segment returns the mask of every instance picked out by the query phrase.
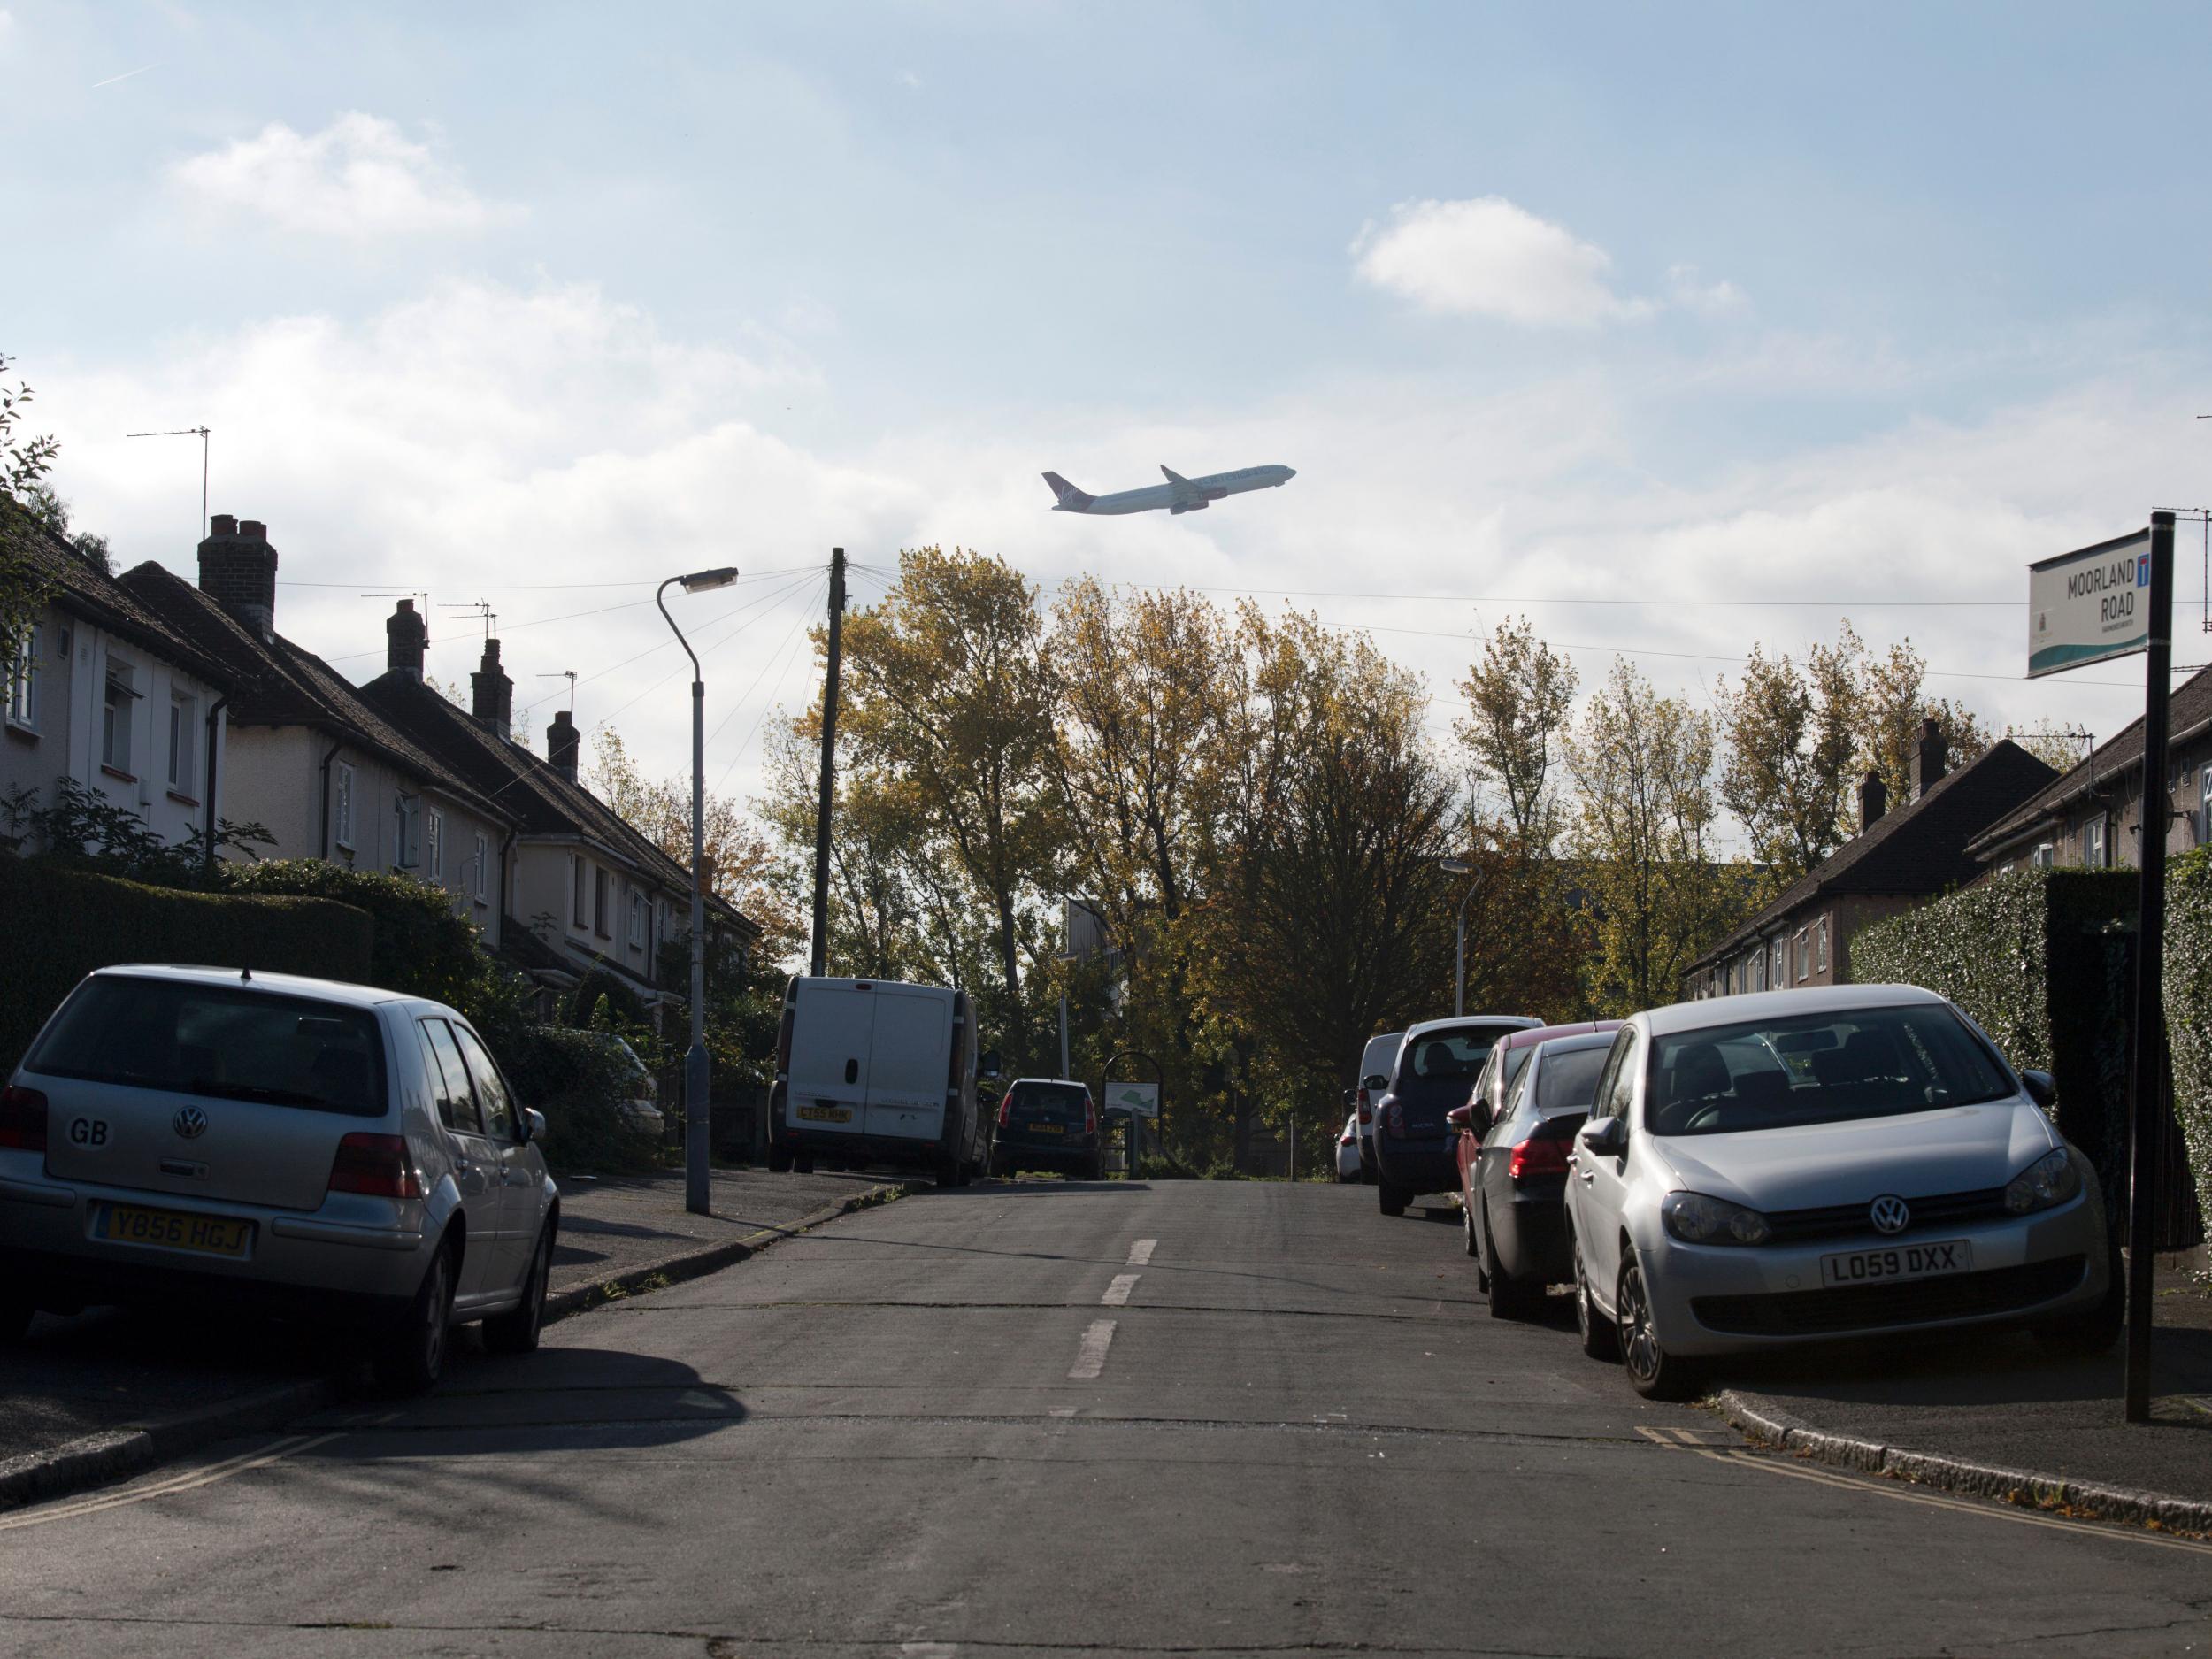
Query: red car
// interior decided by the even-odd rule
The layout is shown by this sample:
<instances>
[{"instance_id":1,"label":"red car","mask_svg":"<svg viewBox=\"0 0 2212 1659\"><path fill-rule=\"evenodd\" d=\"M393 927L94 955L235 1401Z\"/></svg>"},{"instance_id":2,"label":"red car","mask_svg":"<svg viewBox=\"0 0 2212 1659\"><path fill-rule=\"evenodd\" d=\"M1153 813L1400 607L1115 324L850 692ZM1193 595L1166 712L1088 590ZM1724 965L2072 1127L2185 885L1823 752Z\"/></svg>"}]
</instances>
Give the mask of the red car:
<instances>
[{"instance_id":1,"label":"red car","mask_svg":"<svg viewBox=\"0 0 2212 1659\"><path fill-rule=\"evenodd\" d=\"M1585 1117L1599 1066L1621 1021L1568 1023L1517 1032L1497 1043L1467 1102L1447 1114L1447 1125L1459 1131L1456 1150L1468 1254L1476 1259L1479 1285L1487 1293L1494 1317L1527 1318L1540 1309L1546 1285L1571 1278L1563 1221L1568 1140ZM1547 1062L1532 1079L1528 1065L1542 1044Z\"/></svg>"}]
</instances>

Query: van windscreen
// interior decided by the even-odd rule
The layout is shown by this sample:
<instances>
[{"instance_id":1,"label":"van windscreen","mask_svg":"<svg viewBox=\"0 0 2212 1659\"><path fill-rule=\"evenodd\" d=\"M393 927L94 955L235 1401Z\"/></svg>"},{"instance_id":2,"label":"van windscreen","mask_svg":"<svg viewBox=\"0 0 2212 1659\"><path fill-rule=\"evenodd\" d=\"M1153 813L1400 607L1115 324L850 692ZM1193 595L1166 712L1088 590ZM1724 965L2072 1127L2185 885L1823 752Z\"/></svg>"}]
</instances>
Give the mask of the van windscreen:
<instances>
[{"instance_id":1,"label":"van windscreen","mask_svg":"<svg viewBox=\"0 0 2212 1659\"><path fill-rule=\"evenodd\" d=\"M77 989L25 1063L25 1070L51 1076L365 1117L382 1116L385 1096L382 1045L375 1019L366 1010L227 986L114 975L91 979Z\"/></svg>"},{"instance_id":2,"label":"van windscreen","mask_svg":"<svg viewBox=\"0 0 2212 1659\"><path fill-rule=\"evenodd\" d=\"M1080 1124L1084 1119L1084 1104L1087 1093L1079 1084L1025 1081L1016 1083L1006 1099L1011 1118L1064 1124Z\"/></svg>"}]
</instances>

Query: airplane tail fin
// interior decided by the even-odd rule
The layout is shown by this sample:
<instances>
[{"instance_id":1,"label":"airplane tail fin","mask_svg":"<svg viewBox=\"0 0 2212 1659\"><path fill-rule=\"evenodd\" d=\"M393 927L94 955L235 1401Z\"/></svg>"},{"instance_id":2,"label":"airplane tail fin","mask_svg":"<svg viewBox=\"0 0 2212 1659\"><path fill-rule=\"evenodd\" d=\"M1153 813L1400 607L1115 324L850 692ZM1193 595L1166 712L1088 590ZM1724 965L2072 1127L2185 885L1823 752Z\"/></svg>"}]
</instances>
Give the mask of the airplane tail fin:
<instances>
[{"instance_id":1,"label":"airplane tail fin","mask_svg":"<svg viewBox=\"0 0 2212 1659\"><path fill-rule=\"evenodd\" d=\"M1079 511L1091 505L1095 498L1076 488L1056 472L1048 471L1041 475L1056 496L1056 510Z\"/></svg>"}]
</instances>

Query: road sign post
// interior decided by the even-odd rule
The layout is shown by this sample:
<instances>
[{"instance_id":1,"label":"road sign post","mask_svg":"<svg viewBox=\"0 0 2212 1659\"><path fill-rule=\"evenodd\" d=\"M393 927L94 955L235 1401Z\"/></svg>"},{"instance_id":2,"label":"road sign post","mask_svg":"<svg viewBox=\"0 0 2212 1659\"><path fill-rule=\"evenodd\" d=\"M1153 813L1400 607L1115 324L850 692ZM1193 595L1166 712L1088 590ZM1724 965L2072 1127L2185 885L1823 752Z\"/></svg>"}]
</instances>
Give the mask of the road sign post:
<instances>
[{"instance_id":1,"label":"road sign post","mask_svg":"<svg viewBox=\"0 0 2212 1659\"><path fill-rule=\"evenodd\" d=\"M2128 1105L2129 1153L2124 1416L2131 1424L2150 1421L2155 1209L2165 1090L2165 1035L2162 990L2166 844L2170 816L2166 783L2171 642L2173 512L2153 512L2148 528L2031 565L2029 677L2033 679L2139 651L2147 657L2139 841L2139 927Z\"/></svg>"}]
</instances>

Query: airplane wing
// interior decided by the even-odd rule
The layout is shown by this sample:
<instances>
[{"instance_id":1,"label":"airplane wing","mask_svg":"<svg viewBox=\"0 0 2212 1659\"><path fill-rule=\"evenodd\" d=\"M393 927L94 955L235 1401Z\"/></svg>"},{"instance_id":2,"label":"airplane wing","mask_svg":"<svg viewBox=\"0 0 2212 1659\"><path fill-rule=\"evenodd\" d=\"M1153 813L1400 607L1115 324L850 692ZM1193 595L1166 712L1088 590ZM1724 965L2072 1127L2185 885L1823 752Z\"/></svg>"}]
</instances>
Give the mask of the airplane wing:
<instances>
[{"instance_id":1,"label":"airplane wing","mask_svg":"<svg viewBox=\"0 0 2212 1659\"><path fill-rule=\"evenodd\" d=\"M1190 480L1162 465L1161 472L1171 485L1188 487Z\"/></svg>"},{"instance_id":2,"label":"airplane wing","mask_svg":"<svg viewBox=\"0 0 2212 1659\"><path fill-rule=\"evenodd\" d=\"M1193 507L1202 507L1206 504L1206 496L1190 480L1163 465L1161 470L1170 487L1172 510L1180 512Z\"/></svg>"}]
</instances>

